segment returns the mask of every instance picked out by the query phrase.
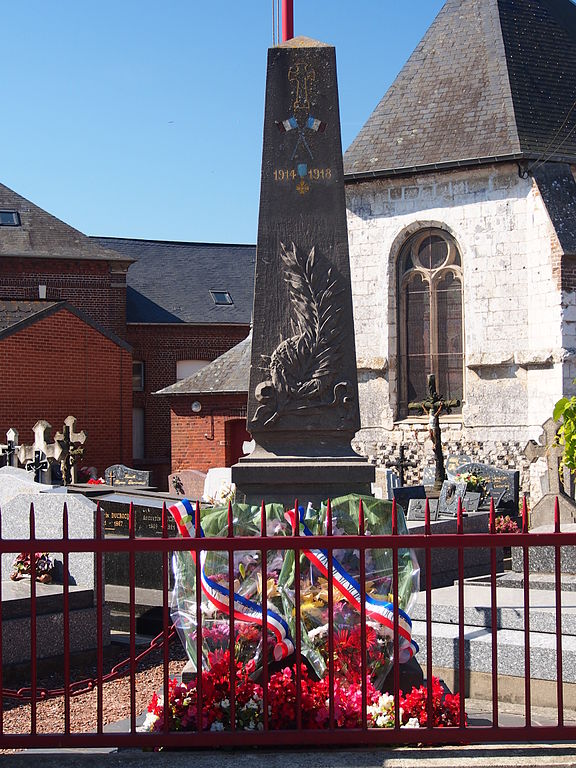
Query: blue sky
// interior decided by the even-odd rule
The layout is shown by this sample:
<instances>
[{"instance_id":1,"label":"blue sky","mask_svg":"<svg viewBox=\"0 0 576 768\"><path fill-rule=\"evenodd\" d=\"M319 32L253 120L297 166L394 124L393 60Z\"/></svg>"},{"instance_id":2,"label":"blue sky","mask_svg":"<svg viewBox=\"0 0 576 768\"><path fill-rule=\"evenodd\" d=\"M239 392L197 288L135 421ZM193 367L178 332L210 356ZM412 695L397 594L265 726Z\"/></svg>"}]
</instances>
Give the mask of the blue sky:
<instances>
[{"instance_id":1,"label":"blue sky","mask_svg":"<svg viewBox=\"0 0 576 768\"><path fill-rule=\"evenodd\" d=\"M266 58L273 41L272 0L91 0L23 0L3 4L0 33L4 87L0 181L86 234L214 242L256 242ZM348 147L442 6L444 0L294 0L295 35L305 35L336 46L343 146Z\"/></svg>"}]
</instances>

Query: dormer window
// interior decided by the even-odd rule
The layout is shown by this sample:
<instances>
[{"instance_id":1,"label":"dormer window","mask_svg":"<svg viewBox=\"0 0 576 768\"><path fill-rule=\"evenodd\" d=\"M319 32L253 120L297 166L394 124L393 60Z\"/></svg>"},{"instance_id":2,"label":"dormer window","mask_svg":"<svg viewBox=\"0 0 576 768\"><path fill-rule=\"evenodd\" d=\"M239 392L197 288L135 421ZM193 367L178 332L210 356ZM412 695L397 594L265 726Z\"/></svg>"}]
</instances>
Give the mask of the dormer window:
<instances>
[{"instance_id":1,"label":"dormer window","mask_svg":"<svg viewBox=\"0 0 576 768\"><path fill-rule=\"evenodd\" d=\"M211 297L216 305L231 305L234 303L229 292L227 291L214 290L210 290Z\"/></svg>"},{"instance_id":2,"label":"dormer window","mask_svg":"<svg viewBox=\"0 0 576 768\"><path fill-rule=\"evenodd\" d=\"M20 226L21 223L19 213L16 211L12 211L0 210L0 226Z\"/></svg>"}]
</instances>

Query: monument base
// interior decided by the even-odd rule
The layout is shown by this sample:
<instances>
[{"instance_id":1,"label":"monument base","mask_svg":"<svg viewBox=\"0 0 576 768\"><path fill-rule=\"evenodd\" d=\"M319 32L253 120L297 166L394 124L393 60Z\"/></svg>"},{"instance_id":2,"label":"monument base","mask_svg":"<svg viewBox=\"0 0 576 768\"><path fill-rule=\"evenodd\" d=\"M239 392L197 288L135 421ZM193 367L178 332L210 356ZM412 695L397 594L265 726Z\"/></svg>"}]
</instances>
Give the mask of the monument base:
<instances>
[{"instance_id":1,"label":"monument base","mask_svg":"<svg viewBox=\"0 0 576 768\"><path fill-rule=\"evenodd\" d=\"M269 457L257 458L245 457L232 467L232 481L236 486L236 500L257 506L263 500L267 503L281 503L287 506L293 506L295 498L302 504L310 503L317 505L329 498L335 498L353 493L371 496L371 485L375 479L375 466L362 457L347 457L280 457L276 459Z\"/></svg>"}]
</instances>

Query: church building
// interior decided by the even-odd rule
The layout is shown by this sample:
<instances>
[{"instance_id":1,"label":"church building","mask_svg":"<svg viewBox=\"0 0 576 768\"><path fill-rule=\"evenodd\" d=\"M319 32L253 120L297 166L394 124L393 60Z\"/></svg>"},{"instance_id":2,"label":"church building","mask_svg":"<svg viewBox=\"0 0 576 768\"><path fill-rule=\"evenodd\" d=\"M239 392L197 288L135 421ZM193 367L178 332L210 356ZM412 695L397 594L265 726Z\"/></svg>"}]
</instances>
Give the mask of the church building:
<instances>
[{"instance_id":1,"label":"church building","mask_svg":"<svg viewBox=\"0 0 576 768\"><path fill-rule=\"evenodd\" d=\"M449 0L345 154L347 205L362 422L356 446L381 466L403 446L419 466L410 470L412 482L420 480L422 467L434 463L426 416L409 405L426 397L427 374L435 373L438 393L462 403L440 417L445 454L460 454L504 468L520 469L525 492L528 488L529 464L523 452L528 440L539 438L558 398L575 392L576 354L576 6L569 0Z\"/></svg>"}]
</instances>

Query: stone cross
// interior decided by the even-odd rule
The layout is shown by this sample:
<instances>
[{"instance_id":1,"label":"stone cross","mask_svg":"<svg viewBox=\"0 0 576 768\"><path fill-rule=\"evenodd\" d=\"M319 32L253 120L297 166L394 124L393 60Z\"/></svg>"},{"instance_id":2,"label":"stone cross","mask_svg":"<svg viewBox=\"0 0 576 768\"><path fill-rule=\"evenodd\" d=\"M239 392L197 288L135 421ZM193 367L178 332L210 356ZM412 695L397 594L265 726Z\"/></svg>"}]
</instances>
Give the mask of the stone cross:
<instances>
[{"instance_id":1,"label":"stone cross","mask_svg":"<svg viewBox=\"0 0 576 768\"><path fill-rule=\"evenodd\" d=\"M538 527L545 524L551 524L554 520L554 508L556 497L559 502L561 522L576 523L576 505L572 497L573 493L571 473L562 471L561 461L564 449L556 443L556 435L561 423L549 418L543 425L543 434L540 439L542 444L537 443L533 440L529 441L524 450L524 454L531 464L541 457L545 457L547 462L548 491L532 508L530 514L530 527Z\"/></svg>"},{"instance_id":2,"label":"stone cross","mask_svg":"<svg viewBox=\"0 0 576 768\"><path fill-rule=\"evenodd\" d=\"M400 444L399 449L399 457L394 461L389 461L384 465L388 468L393 469L391 468L397 469L400 483L400 486L404 486L405 482L404 469L418 466L417 462L409 461L405 458L405 449L403 444Z\"/></svg>"},{"instance_id":3,"label":"stone cross","mask_svg":"<svg viewBox=\"0 0 576 768\"><path fill-rule=\"evenodd\" d=\"M60 461L62 474L62 479L65 486L70 484L76 482L76 463L83 454L84 450L83 445L86 440L86 435L84 431L76 432L76 418L73 416L69 416L65 419L63 431L55 434L55 442L59 444L61 449Z\"/></svg>"},{"instance_id":4,"label":"stone cross","mask_svg":"<svg viewBox=\"0 0 576 768\"><path fill-rule=\"evenodd\" d=\"M553 495L558 495L565 491L561 482L561 462L563 450L555 441L560 422L556 422L553 418L549 418L543 425L543 434L541 438L542 445L533 440L528 441L523 453L531 464L541 457L546 457L547 465L548 481L549 485L548 492Z\"/></svg>"},{"instance_id":5,"label":"stone cross","mask_svg":"<svg viewBox=\"0 0 576 768\"><path fill-rule=\"evenodd\" d=\"M452 399L448 400L442 397L436 390L435 374L430 374L427 378L428 396L424 401L409 403L408 408L412 410L419 409L428 415L429 419L428 424L429 432L434 448L436 468L434 490L441 490L442 484L446 478L446 473L441 438L441 431L439 417L442 412L450 413L451 409L460 405L460 400L456 399Z\"/></svg>"},{"instance_id":6,"label":"stone cross","mask_svg":"<svg viewBox=\"0 0 576 768\"><path fill-rule=\"evenodd\" d=\"M18 444L18 431L10 427L6 434L7 443L3 445L0 445L0 449L1 455L5 456L5 466L14 466L14 462L15 458L17 463L17 452L20 447Z\"/></svg>"},{"instance_id":7,"label":"stone cross","mask_svg":"<svg viewBox=\"0 0 576 768\"><path fill-rule=\"evenodd\" d=\"M33 427L34 436L35 436L34 442L32 446L21 445L19 449L18 456L20 463L25 466L36 461L36 453L43 455L48 463L48 467L45 470L46 474L44 475L46 482L50 482L50 461L58 461L61 454L61 446L56 442L50 443L50 434L52 427L46 420L39 420Z\"/></svg>"}]
</instances>

